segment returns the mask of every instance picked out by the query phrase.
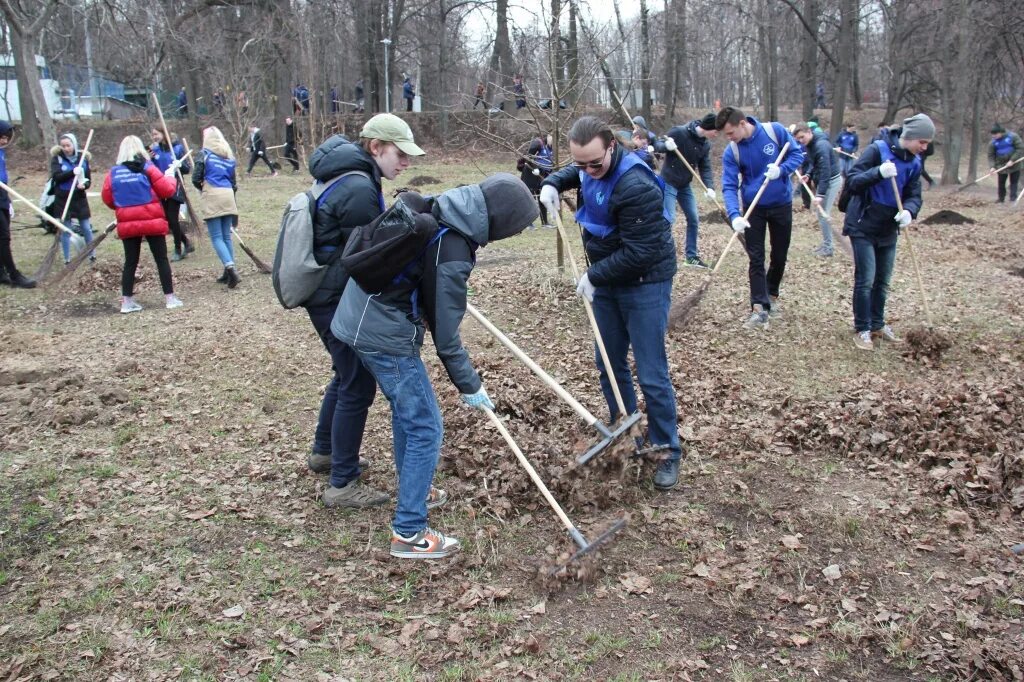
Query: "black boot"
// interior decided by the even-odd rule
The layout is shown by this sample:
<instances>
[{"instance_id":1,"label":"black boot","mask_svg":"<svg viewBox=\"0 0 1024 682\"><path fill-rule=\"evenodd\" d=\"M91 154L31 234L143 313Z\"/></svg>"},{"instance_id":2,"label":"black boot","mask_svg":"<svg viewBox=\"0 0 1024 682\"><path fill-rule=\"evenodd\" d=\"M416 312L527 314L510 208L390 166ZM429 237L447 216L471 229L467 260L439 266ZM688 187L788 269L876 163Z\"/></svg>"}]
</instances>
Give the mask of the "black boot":
<instances>
[{"instance_id":1,"label":"black boot","mask_svg":"<svg viewBox=\"0 0 1024 682\"><path fill-rule=\"evenodd\" d=\"M25 277L22 273L16 271L10 275L11 285L16 288L31 289L36 288L36 282L33 280Z\"/></svg>"},{"instance_id":2,"label":"black boot","mask_svg":"<svg viewBox=\"0 0 1024 682\"><path fill-rule=\"evenodd\" d=\"M656 489L661 490L668 490L674 488L678 481L679 467L680 465L679 460L664 460L659 465L656 471L653 482Z\"/></svg>"},{"instance_id":3,"label":"black boot","mask_svg":"<svg viewBox=\"0 0 1024 682\"><path fill-rule=\"evenodd\" d=\"M12 281L5 268L0 267L0 285L11 285Z\"/></svg>"},{"instance_id":4,"label":"black boot","mask_svg":"<svg viewBox=\"0 0 1024 682\"><path fill-rule=\"evenodd\" d=\"M184 241L184 248L183 257L186 255L195 251L195 248L192 242L186 238Z\"/></svg>"},{"instance_id":5,"label":"black boot","mask_svg":"<svg viewBox=\"0 0 1024 682\"><path fill-rule=\"evenodd\" d=\"M241 280L234 267L228 267L226 271L228 279L227 280L227 285L229 289L234 289L238 285Z\"/></svg>"},{"instance_id":6,"label":"black boot","mask_svg":"<svg viewBox=\"0 0 1024 682\"><path fill-rule=\"evenodd\" d=\"M217 283L228 283L228 268L225 267L222 275L218 278L216 280Z\"/></svg>"}]
</instances>

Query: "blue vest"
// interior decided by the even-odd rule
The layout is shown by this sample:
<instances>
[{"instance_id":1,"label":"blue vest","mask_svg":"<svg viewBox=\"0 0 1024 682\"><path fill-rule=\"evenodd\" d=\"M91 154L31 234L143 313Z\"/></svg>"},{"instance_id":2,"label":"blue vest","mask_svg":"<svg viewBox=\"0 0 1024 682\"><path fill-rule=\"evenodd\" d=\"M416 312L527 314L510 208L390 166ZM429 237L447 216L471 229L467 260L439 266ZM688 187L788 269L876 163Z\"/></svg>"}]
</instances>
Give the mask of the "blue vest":
<instances>
[{"instance_id":1,"label":"blue vest","mask_svg":"<svg viewBox=\"0 0 1024 682\"><path fill-rule=\"evenodd\" d=\"M912 179L921 175L921 161L915 154L910 161L905 161L895 156L889 148L887 141L877 141L873 143L879 150L883 162L890 161L896 165L897 171L896 181L902 198L902 194L908 182ZM871 186L868 193L872 203L881 204L896 209L897 205L890 180L884 179Z\"/></svg>"},{"instance_id":2,"label":"blue vest","mask_svg":"<svg viewBox=\"0 0 1024 682\"><path fill-rule=\"evenodd\" d=\"M613 224L609 209L610 199L617 183L626 172L636 166L641 168L658 183L660 190L664 192L664 181L658 176L637 156L631 153L624 153L617 167L610 173L599 179L595 179L583 171L579 171L582 189L583 202L576 212L576 221L595 237L604 239L618 228ZM663 215L668 219L662 204Z\"/></svg>"},{"instance_id":3,"label":"blue vest","mask_svg":"<svg viewBox=\"0 0 1024 682\"><path fill-rule=\"evenodd\" d=\"M537 154L535 160L538 167L543 171L550 171L553 166L553 160L552 158L553 154L552 149L545 144L541 148Z\"/></svg>"},{"instance_id":4,"label":"blue vest","mask_svg":"<svg viewBox=\"0 0 1024 682\"><path fill-rule=\"evenodd\" d=\"M70 160L62 154L60 156L60 166L62 172L72 172L77 165L78 155L73 159ZM65 192L70 191L75 181L74 176L70 179L62 182L58 185L58 189ZM86 160L83 164L83 173L88 167L88 161Z\"/></svg>"},{"instance_id":5,"label":"blue vest","mask_svg":"<svg viewBox=\"0 0 1024 682\"><path fill-rule=\"evenodd\" d=\"M845 131L839 135L838 142L841 149L851 154L857 147L858 139L856 133Z\"/></svg>"},{"instance_id":6,"label":"blue vest","mask_svg":"<svg viewBox=\"0 0 1024 682\"><path fill-rule=\"evenodd\" d=\"M225 188L231 188L236 166L236 161L232 159L225 159L221 157L209 150L204 149L205 172L204 180L210 187Z\"/></svg>"},{"instance_id":7,"label":"blue vest","mask_svg":"<svg viewBox=\"0 0 1024 682\"><path fill-rule=\"evenodd\" d=\"M145 171L141 172L136 172L123 165L115 165L110 171L112 192L115 206L121 208L143 205L150 203L154 200L151 183ZM148 162L145 167L152 166Z\"/></svg>"},{"instance_id":8,"label":"blue vest","mask_svg":"<svg viewBox=\"0 0 1024 682\"><path fill-rule=\"evenodd\" d=\"M1001 139L993 139L992 144L997 158L1008 156L1012 153L1014 145L1009 133L1004 133Z\"/></svg>"},{"instance_id":9,"label":"blue vest","mask_svg":"<svg viewBox=\"0 0 1024 682\"><path fill-rule=\"evenodd\" d=\"M9 178L7 169L6 164L6 153L5 149L0 148L0 180L5 184L9 184Z\"/></svg>"},{"instance_id":10,"label":"blue vest","mask_svg":"<svg viewBox=\"0 0 1024 682\"><path fill-rule=\"evenodd\" d=\"M162 173L168 169L175 158L181 158L184 154L183 146L179 143L174 143L174 154L173 158L170 150L165 150L158 144L154 144L151 148L153 154L152 161Z\"/></svg>"}]
</instances>

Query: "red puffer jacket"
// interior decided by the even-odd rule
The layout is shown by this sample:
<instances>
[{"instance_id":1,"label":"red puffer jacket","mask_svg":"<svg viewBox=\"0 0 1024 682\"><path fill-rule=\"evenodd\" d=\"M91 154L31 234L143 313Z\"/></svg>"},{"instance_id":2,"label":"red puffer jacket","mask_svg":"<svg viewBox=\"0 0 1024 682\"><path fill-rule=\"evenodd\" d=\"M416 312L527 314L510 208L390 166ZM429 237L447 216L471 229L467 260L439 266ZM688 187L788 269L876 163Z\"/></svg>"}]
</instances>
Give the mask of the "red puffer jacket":
<instances>
[{"instance_id":1,"label":"red puffer jacket","mask_svg":"<svg viewBox=\"0 0 1024 682\"><path fill-rule=\"evenodd\" d=\"M177 188L176 179L166 177L156 166L148 162L130 161L111 168L105 179L102 191L102 200L109 207L115 210L117 225L117 234L120 239L151 236L164 236L169 232L164 210L160 200L174 195Z\"/></svg>"}]
</instances>

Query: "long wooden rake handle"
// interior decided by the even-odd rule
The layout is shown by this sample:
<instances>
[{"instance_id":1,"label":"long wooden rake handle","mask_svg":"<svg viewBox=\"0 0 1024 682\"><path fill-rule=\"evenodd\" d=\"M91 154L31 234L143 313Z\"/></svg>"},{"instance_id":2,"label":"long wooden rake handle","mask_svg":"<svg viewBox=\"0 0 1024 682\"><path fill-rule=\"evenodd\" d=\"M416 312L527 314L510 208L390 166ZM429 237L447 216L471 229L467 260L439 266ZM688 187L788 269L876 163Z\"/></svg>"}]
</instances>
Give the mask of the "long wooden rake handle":
<instances>
[{"instance_id":1,"label":"long wooden rake handle","mask_svg":"<svg viewBox=\"0 0 1024 682\"><path fill-rule=\"evenodd\" d=\"M921 295L926 318L928 325L933 327L933 320L924 285L923 279L909 233L908 229L904 235L906 239L909 252ZM890 180L899 212L904 210L901 195L896 178L892 177Z\"/></svg>"},{"instance_id":2,"label":"long wooden rake handle","mask_svg":"<svg viewBox=\"0 0 1024 682\"><path fill-rule=\"evenodd\" d=\"M830 222L830 216L825 212L823 208L814 201L815 195L811 190L808 184L804 181L803 177L797 169L793 174L799 181L804 190L810 198L812 205L814 205L821 217Z\"/></svg>"},{"instance_id":3,"label":"long wooden rake handle","mask_svg":"<svg viewBox=\"0 0 1024 682\"><path fill-rule=\"evenodd\" d=\"M68 234L75 238L81 239L80 235L64 225L63 223L41 209L32 201L22 195L5 183L0 180L0 189L6 190L10 195L27 205L30 209L36 213L43 219L51 224L59 230Z\"/></svg>"},{"instance_id":4,"label":"long wooden rake handle","mask_svg":"<svg viewBox=\"0 0 1024 682\"><path fill-rule=\"evenodd\" d=\"M78 189L77 174L68 194L60 219L62 224L66 219L75 190ZM81 151L80 159L75 169L80 168L84 165L89 147L95 130L90 129L84 146Z\"/></svg>"},{"instance_id":5,"label":"long wooden rake handle","mask_svg":"<svg viewBox=\"0 0 1024 682\"><path fill-rule=\"evenodd\" d=\"M620 418L625 418L627 414L615 374L612 367L601 333L594 315L591 302L582 296L587 315L595 336L595 341L598 347L618 409ZM574 278L578 282L580 278L579 271L566 237L559 209L555 213L556 225L560 236L566 249L566 254L572 269Z\"/></svg>"},{"instance_id":6,"label":"long wooden rake handle","mask_svg":"<svg viewBox=\"0 0 1024 682\"><path fill-rule=\"evenodd\" d=\"M562 508L554 498L533 467L522 452L513 438L499 418L490 409L484 408L490 420L506 441L520 463L526 471L547 502L552 508L573 539L580 548L586 548L588 544L585 539L568 517Z\"/></svg>"},{"instance_id":7,"label":"long wooden rake handle","mask_svg":"<svg viewBox=\"0 0 1024 682\"><path fill-rule=\"evenodd\" d=\"M956 192L959 192L972 186L993 175L1001 173L1014 165L1024 161L1024 156L1016 160L1012 160L1005 164L1001 167L990 171L972 182L964 184L957 188Z\"/></svg>"}]
</instances>

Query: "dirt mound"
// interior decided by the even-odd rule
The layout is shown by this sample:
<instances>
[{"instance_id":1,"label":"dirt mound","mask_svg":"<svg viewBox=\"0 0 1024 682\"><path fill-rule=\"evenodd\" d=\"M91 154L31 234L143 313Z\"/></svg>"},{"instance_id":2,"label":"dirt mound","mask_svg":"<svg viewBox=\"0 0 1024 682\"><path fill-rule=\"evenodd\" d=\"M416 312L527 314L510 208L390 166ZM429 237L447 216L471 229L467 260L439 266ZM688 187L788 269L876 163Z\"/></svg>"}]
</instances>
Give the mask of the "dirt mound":
<instances>
[{"instance_id":1,"label":"dirt mound","mask_svg":"<svg viewBox=\"0 0 1024 682\"><path fill-rule=\"evenodd\" d=\"M796 447L809 451L832 448L849 456L876 460L892 459L917 463L926 474L933 490L966 505L1010 506L1016 513L1024 509L1024 438L1018 426L1024 421L1024 379L1016 378L1006 382L966 380L923 390L919 387L894 387L868 379L841 398L829 402L813 401L794 406L788 415L781 433Z\"/></svg>"},{"instance_id":2,"label":"dirt mound","mask_svg":"<svg viewBox=\"0 0 1024 682\"><path fill-rule=\"evenodd\" d=\"M1024 277L1024 267L1017 267L1015 268L1010 268L1007 272L1012 275L1019 277Z\"/></svg>"},{"instance_id":3,"label":"dirt mound","mask_svg":"<svg viewBox=\"0 0 1024 682\"><path fill-rule=\"evenodd\" d=\"M921 223L931 225L951 225L974 224L976 221L956 211L944 209L935 213L920 221Z\"/></svg>"},{"instance_id":4,"label":"dirt mound","mask_svg":"<svg viewBox=\"0 0 1024 682\"><path fill-rule=\"evenodd\" d=\"M952 347L952 343L950 339L940 332L925 328L911 329L905 336L906 344L904 354L911 359L923 360L929 363L938 363L945 351Z\"/></svg>"},{"instance_id":5,"label":"dirt mound","mask_svg":"<svg viewBox=\"0 0 1024 682\"><path fill-rule=\"evenodd\" d=\"M428 185L438 185L442 184L442 181L436 177L424 175L418 175L408 180L408 184L414 187L422 187Z\"/></svg>"}]
</instances>

